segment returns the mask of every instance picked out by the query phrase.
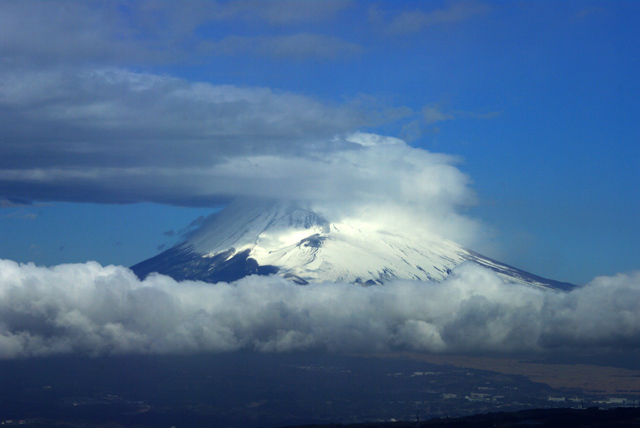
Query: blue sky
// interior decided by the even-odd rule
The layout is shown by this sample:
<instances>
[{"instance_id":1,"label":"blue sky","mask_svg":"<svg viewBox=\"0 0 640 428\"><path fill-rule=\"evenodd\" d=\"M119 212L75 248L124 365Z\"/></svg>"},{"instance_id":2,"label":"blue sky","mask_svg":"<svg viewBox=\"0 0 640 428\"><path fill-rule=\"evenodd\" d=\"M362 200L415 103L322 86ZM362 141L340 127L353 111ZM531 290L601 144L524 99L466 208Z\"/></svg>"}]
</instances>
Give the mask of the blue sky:
<instances>
[{"instance_id":1,"label":"blue sky","mask_svg":"<svg viewBox=\"0 0 640 428\"><path fill-rule=\"evenodd\" d=\"M330 161L347 146L336 146L335 137L359 131L401 138L412 147L453 156L451 162L468 177L476 198L451 196L452 209L480 222L482 239L473 240L473 249L538 275L583 284L596 276L638 270L640 225L639 153L640 71L640 5L636 2L447 2L284 1L262 2L5 2L0 5L0 224L0 258L48 265L97 259L99 263L132 265L171 245L192 221L215 210L237 195L260 193L314 197L325 185L319 169L299 170L297 161ZM255 155L268 157L277 166L249 176L244 165L253 165Z\"/></svg>"}]
</instances>

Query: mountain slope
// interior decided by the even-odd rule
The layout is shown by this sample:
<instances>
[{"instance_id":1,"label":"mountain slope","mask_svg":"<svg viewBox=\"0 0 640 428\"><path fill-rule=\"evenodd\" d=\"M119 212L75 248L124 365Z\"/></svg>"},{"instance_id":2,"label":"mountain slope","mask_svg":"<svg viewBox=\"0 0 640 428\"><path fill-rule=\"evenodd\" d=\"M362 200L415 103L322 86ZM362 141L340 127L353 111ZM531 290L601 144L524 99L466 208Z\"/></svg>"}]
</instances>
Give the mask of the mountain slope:
<instances>
[{"instance_id":1,"label":"mountain slope","mask_svg":"<svg viewBox=\"0 0 640 428\"><path fill-rule=\"evenodd\" d=\"M500 263L466 249L457 244L422 231L396 229L360 218L348 217L331 221L316 212L293 203L259 202L237 201L218 213L209 217L199 229L190 235L186 241L152 258L133 266L132 270L141 278L155 271L180 280L191 279L211 282L233 281L251 274L263 275L276 273L301 284L324 281L359 283L381 283L394 279L443 280L453 268L466 261L471 261L491 269L508 282L523 283L534 286L567 289L572 285L542 278Z\"/></svg>"}]
</instances>

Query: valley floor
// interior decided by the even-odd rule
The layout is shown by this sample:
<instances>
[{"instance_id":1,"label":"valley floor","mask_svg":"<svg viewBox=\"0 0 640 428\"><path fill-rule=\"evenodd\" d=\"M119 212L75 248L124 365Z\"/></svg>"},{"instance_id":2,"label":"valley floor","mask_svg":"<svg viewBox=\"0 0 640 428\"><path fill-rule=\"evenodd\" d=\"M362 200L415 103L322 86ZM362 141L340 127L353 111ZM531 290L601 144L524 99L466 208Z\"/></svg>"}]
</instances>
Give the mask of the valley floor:
<instances>
[{"instance_id":1,"label":"valley floor","mask_svg":"<svg viewBox=\"0 0 640 428\"><path fill-rule=\"evenodd\" d=\"M435 426L485 426L482 418L470 420L478 425L445 425L452 420L473 415L534 409L574 409L563 411L583 415L589 407L608 409L623 407L634 410L639 398L637 390L624 392L617 388L615 393L565 386L551 386L551 376L570 369L570 364L516 361L450 356L437 362L434 356L419 355L347 356L308 353L264 354L246 352L211 355L179 356L60 357L0 361L0 422L10 426L21 423L36 426L184 427L210 426L251 428L311 425L381 423L396 421L416 421L417 414L424 420L441 418ZM608 382L627 379L618 375L632 376L633 369L610 369ZM586 368L596 373L600 368L594 364L576 365L578 372L567 371L567 379ZM542 366L551 371L534 376L533 372Z\"/></svg>"}]
</instances>

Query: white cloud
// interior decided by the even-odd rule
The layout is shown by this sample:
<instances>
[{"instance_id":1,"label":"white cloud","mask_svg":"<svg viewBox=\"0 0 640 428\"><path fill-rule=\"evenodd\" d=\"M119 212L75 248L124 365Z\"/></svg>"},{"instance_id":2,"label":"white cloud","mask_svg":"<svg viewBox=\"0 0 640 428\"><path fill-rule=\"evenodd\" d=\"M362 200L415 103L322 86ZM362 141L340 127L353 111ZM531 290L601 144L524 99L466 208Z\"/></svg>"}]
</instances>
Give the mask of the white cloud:
<instances>
[{"instance_id":1,"label":"white cloud","mask_svg":"<svg viewBox=\"0 0 640 428\"><path fill-rule=\"evenodd\" d=\"M350 284L324 283L301 287L279 277L249 277L232 284L178 283L165 276L152 276L141 282L127 268L112 266L103 267L94 262L48 268L25 265L0 260L0 358L13 358L66 353L102 354L224 352L243 349L264 352L283 352L312 349L333 352L360 352L398 350L487 353L616 350L638 350L640 343L640 272L599 278L588 285L568 293L545 291L504 283L492 272L471 264L460 266L444 283L397 281L382 286L362 287Z\"/></svg>"}]
</instances>

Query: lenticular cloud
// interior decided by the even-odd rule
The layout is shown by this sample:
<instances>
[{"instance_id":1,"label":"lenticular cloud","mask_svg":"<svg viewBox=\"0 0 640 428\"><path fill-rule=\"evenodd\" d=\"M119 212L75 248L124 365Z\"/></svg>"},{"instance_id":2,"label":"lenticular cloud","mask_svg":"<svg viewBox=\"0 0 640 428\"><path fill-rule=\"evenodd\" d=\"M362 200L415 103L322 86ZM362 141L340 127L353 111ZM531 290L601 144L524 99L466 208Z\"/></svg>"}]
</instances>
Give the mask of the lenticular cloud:
<instances>
[{"instance_id":1,"label":"lenticular cloud","mask_svg":"<svg viewBox=\"0 0 640 428\"><path fill-rule=\"evenodd\" d=\"M103 267L93 262L47 268L0 260L0 358L11 358L74 353L90 355L141 353L157 354L235 351L284 352L300 350L315 350L333 352L374 352L400 350L427 352L543 352L555 350L620 349L639 349L640 342L640 273L597 278L588 285L568 293L540 290L502 282L493 272L471 264L461 265L444 283L401 281L368 287L337 283L320 283L301 287L279 277L249 277L232 284L221 283L214 285L198 282L176 282L169 277L154 275L141 282L128 268L113 266Z\"/></svg>"}]
</instances>

